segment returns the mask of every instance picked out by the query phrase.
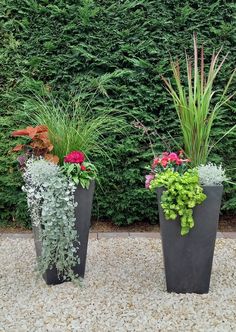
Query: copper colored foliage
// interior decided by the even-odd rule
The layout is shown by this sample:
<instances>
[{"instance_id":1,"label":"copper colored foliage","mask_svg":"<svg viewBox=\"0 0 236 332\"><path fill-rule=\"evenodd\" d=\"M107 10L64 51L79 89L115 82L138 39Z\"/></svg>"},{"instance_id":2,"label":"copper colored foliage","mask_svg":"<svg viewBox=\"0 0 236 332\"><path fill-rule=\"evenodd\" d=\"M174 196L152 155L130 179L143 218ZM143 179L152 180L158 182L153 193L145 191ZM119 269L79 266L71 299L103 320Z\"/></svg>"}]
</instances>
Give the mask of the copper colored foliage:
<instances>
[{"instance_id":1,"label":"copper colored foliage","mask_svg":"<svg viewBox=\"0 0 236 332\"><path fill-rule=\"evenodd\" d=\"M26 144L20 144L18 145L14 148L11 150L14 152L22 151L31 153L32 155L37 157L41 156L45 158L45 159L53 162L57 164L59 162L59 158L56 156L50 153L53 149L53 146L48 137L48 129L47 127L43 125L38 125L40 126L32 127L27 127L27 128L15 131L12 134L13 137L23 136L27 136L32 140L30 143Z\"/></svg>"},{"instance_id":2,"label":"copper colored foliage","mask_svg":"<svg viewBox=\"0 0 236 332\"><path fill-rule=\"evenodd\" d=\"M28 136L33 139L36 135L37 134L45 132L47 133L48 129L47 127L43 125L38 125L40 126L32 127L28 127L24 129L18 130L13 132L12 135L13 137L20 136Z\"/></svg>"}]
</instances>

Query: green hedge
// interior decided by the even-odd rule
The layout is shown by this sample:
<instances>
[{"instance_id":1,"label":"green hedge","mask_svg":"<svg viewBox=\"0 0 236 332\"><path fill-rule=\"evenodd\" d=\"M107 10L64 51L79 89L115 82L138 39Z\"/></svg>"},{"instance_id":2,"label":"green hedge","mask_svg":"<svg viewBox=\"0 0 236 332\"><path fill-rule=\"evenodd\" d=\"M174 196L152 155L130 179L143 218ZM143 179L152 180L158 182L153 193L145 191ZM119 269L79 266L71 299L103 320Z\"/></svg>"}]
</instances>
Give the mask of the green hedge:
<instances>
[{"instance_id":1,"label":"green hedge","mask_svg":"<svg viewBox=\"0 0 236 332\"><path fill-rule=\"evenodd\" d=\"M108 139L113 151L113 168L107 160L98 159L103 189L98 188L95 200L94 215L103 218L108 218L119 224L131 223L138 220L157 221L157 212L155 195L149 193L143 189L145 169L152 157L148 136L133 123L135 116L149 128L151 137L155 142L154 146L157 152L172 146L171 135L178 139L178 124L171 100L163 86L161 75L170 75L169 62L170 56L183 57L185 49L192 53L192 36L194 31L198 33L199 42L204 42L206 49L206 57L209 58L213 49L223 45L225 53L229 52L227 62L217 83L219 87L224 84L235 64L236 35L235 20L236 6L234 1L136 0L99 0L94 2L87 0L80 1L70 0L2 0L0 4L1 22L0 54L1 60L0 84L1 94L0 108L1 116L0 195L1 223L28 225L28 219L25 198L20 189L21 185L20 175L16 170L15 156L9 154L9 150L17 141L10 138L10 132L20 127L25 120L21 97L33 90L37 93L48 91L65 100L72 94L83 93L84 99L89 98L96 91L96 96L91 103L96 113L105 108L113 108L128 112L127 121L131 124L128 135L124 139L114 137L111 133ZM236 164L235 154L236 138L235 131L220 143L212 156L212 160L221 161L230 169L229 173L236 182L235 170ZM213 130L216 141L236 120L236 107L226 109ZM224 198L224 211L232 213L236 211L236 200L232 186L227 186Z\"/></svg>"}]
</instances>

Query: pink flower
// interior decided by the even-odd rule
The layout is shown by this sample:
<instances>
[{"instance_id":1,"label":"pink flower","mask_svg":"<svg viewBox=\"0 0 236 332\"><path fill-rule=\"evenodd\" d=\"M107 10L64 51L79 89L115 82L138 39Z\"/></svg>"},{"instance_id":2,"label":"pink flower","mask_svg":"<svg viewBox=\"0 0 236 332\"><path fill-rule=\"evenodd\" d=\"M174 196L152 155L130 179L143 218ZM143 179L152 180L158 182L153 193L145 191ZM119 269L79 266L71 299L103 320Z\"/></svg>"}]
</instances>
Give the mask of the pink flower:
<instances>
[{"instance_id":1,"label":"pink flower","mask_svg":"<svg viewBox=\"0 0 236 332\"><path fill-rule=\"evenodd\" d=\"M173 152L168 155L170 156L168 156L170 161L175 161L179 159L179 158L176 153L173 153Z\"/></svg>"},{"instance_id":2,"label":"pink flower","mask_svg":"<svg viewBox=\"0 0 236 332\"><path fill-rule=\"evenodd\" d=\"M69 163L78 163L82 164L85 159L85 157L83 153L84 152L78 151L73 151L68 154L68 155L64 157L64 162Z\"/></svg>"},{"instance_id":3,"label":"pink flower","mask_svg":"<svg viewBox=\"0 0 236 332\"><path fill-rule=\"evenodd\" d=\"M164 156L168 156L170 154L167 152L163 152L162 155Z\"/></svg>"},{"instance_id":4,"label":"pink flower","mask_svg":"<svg viewBox=\"0 0 236 332\"><path fill-rule=\"evenodd\" d=\"M146 175L145 178L146 178L145 183L145 188L148 189L149 189L151 181L153 180L155 176L152 174L148 175Z\"/></svg>"}]
</instances>

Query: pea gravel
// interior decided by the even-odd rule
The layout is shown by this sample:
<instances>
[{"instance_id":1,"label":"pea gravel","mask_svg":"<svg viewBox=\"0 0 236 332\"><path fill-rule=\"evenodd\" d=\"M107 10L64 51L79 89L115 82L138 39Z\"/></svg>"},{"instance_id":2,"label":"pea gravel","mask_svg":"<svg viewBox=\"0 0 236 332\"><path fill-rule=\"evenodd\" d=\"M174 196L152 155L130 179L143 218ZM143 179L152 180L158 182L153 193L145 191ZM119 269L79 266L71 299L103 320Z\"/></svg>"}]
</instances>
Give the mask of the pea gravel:
<instances>
[{"instance_id":1,"label":"pea gravel","mask_svg":"<svg viewBox=\"0 0 236 332\"><path fill-rule=\"evenodd\" d=\"M90 240L87 265L87 273L81 289L70 283L66 283L55 286L46 286L43 280L37 279L34 271L35 261L33 239L24 239L0 238L0 331L13 332L65 332L69 331L78 332L104 332L133 331L138 332L173 331L177 332L200 331L205 332L218 331L223 332L236 331L236 240L222 239L217 240L210 293L206 295L187 294L189 295L170 294L165 291L164 274L160 239L153 239L137 238Z\"/></svg>"}]
</instances>

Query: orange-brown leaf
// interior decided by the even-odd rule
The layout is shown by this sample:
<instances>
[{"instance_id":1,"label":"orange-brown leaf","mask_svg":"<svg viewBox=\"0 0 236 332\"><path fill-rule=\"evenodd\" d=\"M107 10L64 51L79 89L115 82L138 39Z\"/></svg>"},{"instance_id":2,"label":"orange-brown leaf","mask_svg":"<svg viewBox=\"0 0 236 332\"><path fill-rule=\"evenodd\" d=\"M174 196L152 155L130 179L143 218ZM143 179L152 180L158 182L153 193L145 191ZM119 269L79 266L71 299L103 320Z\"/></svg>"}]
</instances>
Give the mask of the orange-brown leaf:
<instances>
[{"instance_id":1,"label":"orange-brown leaf","mask_svg":"<svg viewBox=\"0 0 236 332\"><path fill-rule=\"evenodd\" d=\"M42 141L40 140L37 140L33 141L31 144L30 142L30 146L34 149L47 149L48 147L49 146Z\"/></svg>"},{"instance_id":2,"label":"orange-brown leaf","mask_svg":"<svg viewBox=\"0 0 236 332\"><path fill-rule=\"evenodd\" d=\"M25 145L20 144L18 145L12 149L12 152L17 152L22 150L24 146Z\"/></svg>"},{"instance_id":3,"label":"orange-brown leaf","mask_svg":"<svg viewBox=\"0 0 236 332\"><path fill-rule=\"evenodd\" d=\"M46 133L41 133L37 134L35 138L43 141L44 142L48 142L49 141L48 136L48 134Z\"/></svg>"},{"instance_id":4,"label":"orange-brown leaf","mask_svg":"<svg viewBox=\"0 0 236 332\"><path fill-rule=\"evenodd\" d=\"M48 145L48 151L52 151L53 150L53 146L50 142L50 145Z\"/></svg>"},{"instance_id":5,"label":"orange-brown leaf","mask_svg":"<svg viewBox=\"0 0 236 332\"><path fill-rule=\"evenodd\" d=\"M59 157L55 155L51 154L46 154L45 157L45 159L49 161L55 163L53 164L58 164L59 162Z\"/></svg>"},{"instance_id":6,"label":"orange-brown leaf","mask_svg":"<svg viewBox=\"0 0 236 332\"><path fill-rule=\"evenodd\" d=\"M19 136L28 136L28 130L26 129L20 129L22 130L17 130L12 132L12 136L14 137Z\"/></svg>"},{"instance_id":7,"label":"orange-brown leaf","mask_svg":"<svg viewBox=\"0 0 236 332\"><path fill-rule=\"evenodd\" d=\"M36 128L32 127L27 127L28 132L28 136L32 139L34 138L37 133L37 128L35 127Z\"/></svg>"},{"instance_id":8,"label":"orange-brown leaf","mask_svg":"<svg viewBox=\"0 0 236 332\"><path fill-rule=\"evenodd\" d=\"M47 126L43 125L39 125L35 127L37 129L37 133L49 132L48 131L48 130Z\"/></svg>"},{"instance_id":9,"label":"orange-brown leaf","mask_svg":"<svg viewBox=\"0 0 236 332\"><path fill-rule=\"evenodd\" d=\"M30 144L33 148L48 149L46 150L51 151L53 150L53 146L50 141L49 139L45 138L41 139L41 137L39 138L37 138L32 142Z\"/></svg>"},{"instance_id":10,"label":"orange-brown leaf","mask_svg":"<svg viewBox=\"0 0 236 332\"><path fill-rule=\"evenodd\" d=\"M12 135L13 136L28 136L33 139L37 133L46 133L48 130L47 126L43 125L41 125L34 127L30 126L24 129L18 130L13 132Z\"/></svg>"}]
</instances>

